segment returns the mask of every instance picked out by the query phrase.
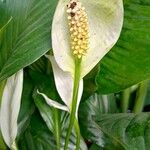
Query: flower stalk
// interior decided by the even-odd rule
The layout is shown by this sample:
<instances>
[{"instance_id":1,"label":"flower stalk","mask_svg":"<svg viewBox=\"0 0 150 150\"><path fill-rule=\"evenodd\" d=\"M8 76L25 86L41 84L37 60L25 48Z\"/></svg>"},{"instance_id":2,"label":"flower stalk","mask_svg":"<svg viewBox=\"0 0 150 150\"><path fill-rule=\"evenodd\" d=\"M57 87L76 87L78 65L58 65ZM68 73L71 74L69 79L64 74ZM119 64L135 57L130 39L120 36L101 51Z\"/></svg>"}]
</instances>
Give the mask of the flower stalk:
<instances>
[{"instance_id":1,"label":"flower stalk","mask_svg":"<svg viewBox=\"0 0 150 150\"><path fill-rule=\"evenodd\" d=\"M69 140L72 129L75 124L75 127L77 135L76 150L78 150L80 146L80 130L78 124L78 123L75 117L76 117L78 95L79 86L81 74L81 64L82 58L85 54L86 56L87 51L89 48L89 37L88 18L85 9L79 1L75 0L71 0L67 6L68 20L69 27L70 33L71 49L75 58L75 67L74 80L73 95L71 109L71 113L70 122L68 130L66 137L65 145L64 150L67 150L68 148Z\"/></svg>"},{"instance_id":2,"label":"flower stalk","mask_svg":"<svg viewBox=\"0 0 150 150\"><path fill-rule=\"evenodd\" d=\"M69 140L73 126L74 126L76 117L75 114L76 116L77 102L78 96L79 84L80 80L80 76L81 60L83 59L80 59L76 58L75 61L75 71L74 80L73 95L71 107L71 113L69 126L68 131L66 137L65 143L64 150L67 150L68 148ZM77 141L76 150L78 150L80 145L80 133L79 129L75 128L77 129L76 132L78 134L77 137Z\"/></svg>"},{"instance_id":3,"label":"flower stalk","mask_svg":"<svg viewBox=\"0 0 150 150\"><path fill-rule=\"evenodd\" d=\"M146 81L144 81L140 83L136 94L135 105L134 103L133 113L137 113L135 114L140 113L141 113L143 109L145 98L147 90L148 82Z\"/></svg>"},{"instance_id":4,"label":"flower stalk","mask_svg":"<svg viewBox=\"0 0 150 150\"><path fill-rule=\"evenodd\" d=\"M122 112L125 113L128 111L129 103L129 101L131 90L130 88L126 89L125 89L122 94L122 99L121 104Z\"/></svg>"}]
</instances>

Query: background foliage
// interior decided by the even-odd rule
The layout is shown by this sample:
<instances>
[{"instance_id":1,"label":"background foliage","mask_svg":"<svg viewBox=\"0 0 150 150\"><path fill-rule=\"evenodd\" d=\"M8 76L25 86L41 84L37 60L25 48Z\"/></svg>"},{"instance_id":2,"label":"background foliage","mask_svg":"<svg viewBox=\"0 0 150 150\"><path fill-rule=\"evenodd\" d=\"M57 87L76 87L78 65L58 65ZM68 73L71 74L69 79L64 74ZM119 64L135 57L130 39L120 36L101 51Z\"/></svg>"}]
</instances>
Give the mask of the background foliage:
<instances>
[{"instance_id":1,"label":"background foliage","mask_svg":"<svg viewBox=\"0 0 150 150\"><path fill-rule=\"evenodd\" d=\"M107 55L102 61L100 71L96 79L98 87L98 91L101 93L110 93L117 92L126 88L134 84L136 84L140 82L149 78L150 78L150 59L149 55L150 39L150 32L149 28L150 24L150 1L146 0L125 0L124 3L125 14L124 17L124 24L120 39L116 45Z\"/></svg>"}]
</instances>

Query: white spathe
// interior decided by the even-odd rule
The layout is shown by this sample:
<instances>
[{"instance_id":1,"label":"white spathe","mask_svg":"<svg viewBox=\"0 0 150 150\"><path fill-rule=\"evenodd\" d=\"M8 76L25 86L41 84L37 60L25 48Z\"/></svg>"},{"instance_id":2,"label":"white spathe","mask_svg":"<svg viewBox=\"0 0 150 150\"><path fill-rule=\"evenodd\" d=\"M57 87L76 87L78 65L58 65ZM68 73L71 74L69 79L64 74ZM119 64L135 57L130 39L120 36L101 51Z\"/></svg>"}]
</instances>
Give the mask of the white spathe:
<instances>
[{"instance_id":1,"label":"white spathe","mask_svg":"<svg viewBox=\"0 0 150 150\"><path fill-rule=\"evenodd\" d=\"M50 61L52 65L54 76L56 87L59 94L61 98L65 105L60 104L57 102L47 97L45 94L38 91L38 94L42 95L45 100L46 100L47 104L53 107L66 111L70 112L71 110L72 97L73 91L73 79L70 73L68 72L64 72L57 64L55 60L54 56L46 55L46 56ZM80 101L82 96L83 90L83 79L81 79L79 85L78 98L77 103L76 116L77 118L77 114Z\"/></svg>"},{"instance_id":2,"label":"white spathe","mask_svg":"<svg viewBox=\"0 0 150 150\"><path fill-rule=\"evenodd\" d=\"M73 92L73 76L72 78L71 73L67 72L65 72L60 68L56 62L54 57L52 56L47 56L47 57L50 61L52 65L54 76L56 88L60 96L63 101L68 107L68 109L71 105L71 101Z\"/></svg>"},{"instance_id":3,"label":"white spathe","mask_svg":"<svg viewBox=\"0 0 150 150\"><path fill-rule=\"evenodd\" d=\"M43 93L40 93L37 89L37 93L42 96L45 100L47 104L55 108L63 110L69 112L69 111L68 107L59 103L54 100L51 99L47 97L48 96Z\"/></svg>"},{"instance_id":4,"label":"white spathe","mask_svg":"<svg viewBox=\"0 0 150 150\"><path fill-rule=\"evenodd\" d=\"M120 35L123 23L123 4L122 0L78 0L82 3L86 10L88 18L89 24L90 43L89 47L90 47L86 54L83 58L81 64L81 78L82 78L91 71L94 66L105 56L114 45L117 41ZM54 55L55 58L57 63L62 70L66 72L70 72L74 77L75 64L74 63L74 57L71 50L70 43L70 37L68 23L66 10L66 6L69 2L69 0L59 0L58 6L57 6L54 17L52 27L52 44Z\"/></svg>"},{"instance_id":5,"label":"white spathe","mask_svg":"<svg viewBox=\"0 0 150 150\"><path fill-rule=\"evenodd\" d=\"M17 134L18 124L17 126L17 121L19 113L21 101L21 98L23 86L23 70L21 70L15 74L7 79L6 85L5 85L2 97L2 100L0 110L0 122L1 132L3 136L5 143L9 146L7 147L12 148L14 144Z\"/></svg>"}]
</instances>

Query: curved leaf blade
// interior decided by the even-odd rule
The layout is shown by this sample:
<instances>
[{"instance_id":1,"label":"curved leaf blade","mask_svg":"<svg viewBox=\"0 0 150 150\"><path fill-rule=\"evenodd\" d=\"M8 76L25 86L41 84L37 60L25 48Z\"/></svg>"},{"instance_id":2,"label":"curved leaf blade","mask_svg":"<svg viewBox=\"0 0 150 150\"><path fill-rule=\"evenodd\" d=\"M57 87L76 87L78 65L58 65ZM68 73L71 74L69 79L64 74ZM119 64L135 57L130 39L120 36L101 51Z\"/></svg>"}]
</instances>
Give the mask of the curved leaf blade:
<instances>
[{"instance_id":1,"label":"curved leaf blade","mask_svg":"<svg viewBox=\"0 0 150 150\"><path fill-rule=\"evenodd\" d=\"M145 0L139 1L141 0L128 0L130 1L125 1L124 5L125 11L125 16L123 30L120 38L118 42L114 48L110 51L106 57L102 60L99 74L98 75L96 81L97 79L98 90L99 92L104 94L117 92L127 88L142 81L150 78L150 54L149 50L150 44L150 29L149 31L150 23L150 1Z\"/></svg>"},{"instance_id":2,"label":"curved leaf blade","mask_svg":"<svg viewBox=\"0 0 150 150\"><path fill-rule=\"evenodd\" d=\"M36 112L32 115L31 119L30 124L23 134L20 138L18 144L19 149L24 150L53 150L51 149L56 150L56 144L54 138L52 134L47 127L45 123L40 116L38 112Z\"/></svg>"},{"instance_id":3,"label":"curved leaf blade","mask_svg":"<svg viewBox=\"0 0 150 150\"><path fill-rule=\"evenodd\" d=\"M150 114L148 113L143 113L141 114L136 115L134 114L117 114L111 115L113 114L107 115L102 115L100 119L96 121L97 125L99 126L99 130L100 130L105 133L108 137L108 138L112 138L114 141L118 141L118 144L114 145L114 147L117 146L122 143L122 145L125 149L130 150L136 149L138 150L145 149L149 149L150 143L149 139L150 133L150 126L149 122ZM108 145L108 143L106 143L106 148Z\"/></svg>"},{"instance_id":4,"label":"curved leaf blade","mask_svg":"<svg viewBox=\"0 0 150 150\"><path fill-rule=\"evenodd\" d=\"M117 107L115 99L115 97L113 94L109 95L102 95L94 94L84 102L82 103L81 104L79 111L79 120L81 129L81 133L86 140L90 142L93 142L98 145L102 147L106 141L105 142L104 134L101 132L97 132L97 124L93 121L97 118L101 118L101 115L109 113L116 113L117 111Z\"/></svg>"},{"instance_id":5,"label":"curved leaf blade","mask_svg":"<svg viewBox=\"0 0 150 150\"><path fill-rule=\"evenodd\" d=\"M33 96L34 100L34 101L40 113L48 128L53 134L55 141L60 141L59 144L60 142L61 149L63 149L66 136L66 133L69 121L69 113L67 112L65 112L53 107L46 102L44 97L39 95L35 89ZM54 82L52 75L51 76L47 76L36 73L35 76L36 76L35 78L33 73L30 75L32 76L34 80L38 80L36 82L37 87L41 92L46 93L47 96L58 101L54 101L60 104L61 104L61 102L57 93L57 90L53 87L55 87ZM75 132L73 132L70 139L69 150L75 149L76 139ZM86 150L86 145L82 139L81 142L81 149ZM39 80L40 78L40 82Z\"/></svg>"},{"instance_id":6,"label":"curved leaf blade","mask_svg":"<svg viewBox=\"0 0 150 150\"><path fill-rule=\"evenodd\" d=\"M61 111L56 108L52 108L52 107L46 104L44 100L37 96L34 97L34 98L36 106L37 106L38 110L39 110L42 117L50 131L52 132L55 138L60 138L60 143L61 149L63 149L66 136L67 127L68 127L69 118L69 114L68 114L65 112ZM69 150L71 150L75 149L76 145L76 138L74 130L71 135L71 136L69 144ZM87 149L86 145L83 140L81 140L80 147L81 150L85 150ZM59 137L56 136L60 135L59 136Z\"/></svg>"},{"instance_id":7,"label":"curved leaf blade","mask_svg":"<svg viewBox=\"0 0 150 150\"><path fill-rule=\"evenodd\" d=\"M105 99L101 99L102 96L98 96L94 95L87 101L83 103L82 104L80 110L79 116L81 124L82 129L81 132L84 128L83 136L89 141L90 141L98 146L103 149L110 150L117 150L115 149L124 150L131 150L135 149L139 150L143 149L148 150L150 145L150 139L149 141L150 131L150 113L133 114L131 113L116 113L116 107L113 103L113 99L108 96L108 99L107 104ZM113 113L115 114L110 114Z\"/></svg>"},{"instance_id":8,"label":"curved leaf blade","mask_svg":"<svg viewBox=\"0 0 150 150\"><path fill-rule=\"evenodd\" d=\"M0 149L3 150L7 150L7 148L3 140L1 133L1 130L0 132Z\"/></svg>"},{"instance_id":9,"label":"curved leaf blade","mask_svg":"<svg viewBox=\"0 0 150 150\"><path fill-rule=\"evenodd\" d=\"M18 127L17 140L20 137L29 125L31 117L35 110L35 106L34 101L32 97L34 88L34 85L32 81L28 75L28 74L25 73L24 77L24 81L22 94L21 103L20 110L18 118Z\"/></svg>"},{"instance_id":10,"label":"curved leaf blade","mask_svg":"<svg viewBox=\"0 0 150 150\"><path fill-rule=\"evenodd\" d=\"M2 38L0 49L0 81L5 79L22 68L26 66L27 66L35 61L44 54L51 48L50 41L50 32L52 19L53 15L57 2L56 0L31 0L33 1L27 0L6 0L8 1L3 1L5 2L0 1L0 7L4 8L3 9L3 12L1 16L1 20L0 22L4 20L3 19L12 17L12 20L6 28Z\"/></svg>"}]
</instances>

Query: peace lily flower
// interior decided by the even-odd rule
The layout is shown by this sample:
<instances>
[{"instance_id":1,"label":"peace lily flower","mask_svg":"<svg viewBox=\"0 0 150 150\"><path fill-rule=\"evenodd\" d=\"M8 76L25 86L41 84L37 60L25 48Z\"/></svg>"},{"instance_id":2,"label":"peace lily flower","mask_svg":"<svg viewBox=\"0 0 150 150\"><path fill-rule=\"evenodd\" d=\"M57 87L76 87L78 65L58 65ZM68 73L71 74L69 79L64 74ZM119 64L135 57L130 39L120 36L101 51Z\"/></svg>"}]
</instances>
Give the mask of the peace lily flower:
<instances>
[{"instance_id":1,"label":"peace lily flower","mask_svg":"<svg viewBox=\"0 0 150 150\"><path fill-rule=\"evenodd\" d=\"M40 91L36 91L39 92L37 93L43 96L47 103L47 104L51 106L65 111L70 112L71 108L71 102L73 91L73 79L70 73L68 72L64 72L58 65L55 60L54 56L46 55L46 56L50 61L51 62L54 74L55 84L56 84L56 88L61 98L65 104L65 105L60 104L54 100L53 100L49 98L43 93L41 93ZM78 101L77 103L78 107L81 99L81 98L83 90L83 80L80 80L79 90L78 97ZM77 115L77 110L76 112L76 117Z\"/></svg>"},{"instance_id":2,"label":"peace lily flower","mask_svg":"<svg viewBox=\"0 0 150 150\"><path fill-rule=\"evenodd\" d=\"M108 0L101 0L99 1L95 0L89 1L91 0L80 0L80 2L76 0L60 0L56 9L53 21L52 30L52 44L53 48L54 56L47 56L51 62L53 67L54 74L56 86L59 93L61 97L64 102L69 108L63 108L63 110L70 110L71 106L71 101L73 86L73 82L75 74L76 69L75 68L75 59L79 59L81 67L80 68L80 76L79 78L82 83L82 78L91 71L91 70L104 56L114 45L117 41L119 37L122 28L123 20L123 5L122 0L112 0L108 2ZM51 104L55 107L58 107L54 104L55 103Z\"/></svg>"},{"instance_id":3,"label":"peace lily flower","mask_svg":"<svg viewBox=\"0 0 150 150\"><path fill-rule=\"evenodd\" d=\"M75 58L73 53L75 52L71 42L73 42L70 36L70 31L72 37L73 35L73 39L76 43L76 33L78 42L82 37L86 38L86 36L90 39L88 39L89 42L87 48L84 52L82 59L81 66L81 73L80 77L82 78L91 71L91 70L104 56L114 45L117 41L119 37L122 28L123 20L123 4L122 0L110 0L112 1L104 0L80 0L80 2L76 0L60 0L57 7L54 17L52 28L52 42L53 50L56 61L62 70L69 72L74 78L75 66L74 60ZM80 37L80 29L84 30L88 27L88 35L84 36ZM73 3L77 3L73 9L66 6ZM82 19L85 19L83 15L87 16L87 25L83 23ZM84 24L85 26L78 28L78 24ZM78 9L86 9L80 12ZM72 13L76 13L72 18ZM72 26L67 24L72 23ZM83 49L80 46L79 50ZM77 16L77 21L76 19ZM72 30L73 27L73 32Z\"/></svg>"},{"instance_id":4,"label":"peace lily flower","mask_svg":"<svg viewBox=\"0 0 150 150\"><path fill-rule=\"evenodd\" d=\"M39 92L45 99L48 104L54 107L68 111L71 113L70 123L66 139L65 149L67 149L67 146L70 134L75 121L75 113L77 119L77 112L79 104L81 99L83 88L83 77L89 73L92 69L105 55L112 48L119 38L123 23L123 4L122 0L85 0L59 0L53 20L52 29L52 44L54 55L54 57L50 56L48 57L52 64L56 86L59 94L66 106L57 103L50 99L44 94ZM79 146L79 141L77 141L77 142Z\"/></svg>"}]
</instances>

